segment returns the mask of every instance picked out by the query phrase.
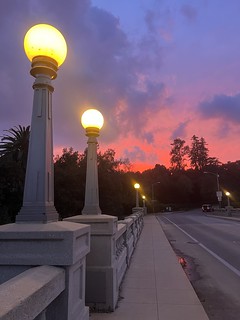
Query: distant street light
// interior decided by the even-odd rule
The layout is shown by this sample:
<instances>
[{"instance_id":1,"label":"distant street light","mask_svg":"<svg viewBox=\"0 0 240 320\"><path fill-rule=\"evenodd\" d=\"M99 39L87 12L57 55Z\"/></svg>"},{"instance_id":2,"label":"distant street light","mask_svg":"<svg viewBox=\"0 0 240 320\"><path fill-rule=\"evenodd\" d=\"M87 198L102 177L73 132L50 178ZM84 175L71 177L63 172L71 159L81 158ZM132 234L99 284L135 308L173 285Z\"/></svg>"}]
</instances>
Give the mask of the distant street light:
<instances>
[{"instance_id":1,"label":"distant street light","mask_svg":"<svg viewBox=\"0 0 240 320\"><path fill-rule=\"evenodd\" d=\"M139 194L138 189L140 188L140 184L136 183L135 182L134 187L136 190L136 207L139 207Z\"/></svg>"},{"instance_id":2,"label":"distant street light","mask_svg":"<svg viewBox=\"0 0 240 320\"><path fill-rule=\"evenodd\" d=\"M54 205L54 179L52 126L52 95L54 88L51 81L57 77L58 68L65 60L67 53L67 46L64 38L60 32L51 25L43 24L38 24L29 29L24 38L24 49L27 56L31 62L31 67L30 74L36 78L33 85L34 93L31 127L28 156L23 199L23 205L16 218L16 222L38 222L43 223L47 222L58 221L58 214Z\"/></svg>"},{"instance_id":3,"label":"distant street light","mask_svg":"<svg viewBox=\"0 0 240 320\"><path fill-rule=\"evenodd\" d=\"M222 195L222 191L220 191L219 179L219 175L220 174L216 173L205 171L204 174L211 174L216 176L217 186L217 190L216 194L218 199L219 204L219 208L221 208Z\"/></svg>"},{"instance_id":4,"label":"distant street light","mask_svg":"<svg viewBox=\"0 0 240 320\"><path fill-rule=\"evenodd\" d=\"M81 122L83 127L86 131L86 136L88 137L87 164L86 180L85 195L85 203L82 212L83 215L97 215L101 214L101 210L99 206L99 195L98 180L97 157L97 138L99 135L100 129L102 128L104 121L102 114L98 110L94 109L89 109L84 112L81 118Z\"/></svg>"},{"instance_id":5,"label":"distant street light","mask_svg":"<svg viewBox=\"0 0 240 320\"><path fill-rule=\"evenodd\" d=\"M226 194L228 201L228 207L230 207L230 194L231 196L230 192L227 191L225 194Z\"/></svg>"},{"instance_id":6,"label":"distant street light","mask_svg":"<svg viewBox=\"0 0 240 320\"><path fill-rule=\"evenodd\" d=\"M142 196L143 204L144 209L145 207L145 199L146 199L145 195Z\"/></svg>"},{"instance_id":7,"label":"distant street light","mask_svg":"<svg viewBox=\"0 0 240 320\"><path fill-rule=\"evenodd\" d=\"M152 184L152 202L153 214L155 212L155 208L154 203L155 199L154 201L154 185L159 184L161 183L159 181Z\"/></svg>"}]
</instances>

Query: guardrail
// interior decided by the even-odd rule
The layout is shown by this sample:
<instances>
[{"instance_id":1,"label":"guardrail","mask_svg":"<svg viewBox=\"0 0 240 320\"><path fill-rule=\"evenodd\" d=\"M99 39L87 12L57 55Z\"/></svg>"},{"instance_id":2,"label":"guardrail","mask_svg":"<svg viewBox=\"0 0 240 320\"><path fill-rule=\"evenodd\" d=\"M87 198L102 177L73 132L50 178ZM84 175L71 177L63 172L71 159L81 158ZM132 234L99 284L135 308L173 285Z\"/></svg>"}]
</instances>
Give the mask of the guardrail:
<instances>
[{"instance_id":1,"label":"guardrail","mask_svg":"<svg viewBox=\"0 0 240 320\"><path fill-rule=\"evenodd\" d=\"M123 220L117 221L117 217L106 215L80 215L67 218L65 221L72 221L70 222L89 224L91 228L91 249L86 260L86 304L90 307L92 311L114 311L117 305L119 295L119 291L122 280L129 265L138 240L143 227L143 222L144 208L134 208L134 213L127 217Z\"/></svg>"},{"instance_id":2,"label":"guardrail","mask_svg":"<svg viewBox=\"0 0 240 320\"><path fill-rule=\"evenodd\" d=\"M3 231L13 228L17 236L25 241L18 242L21 253L26 252L26 257L30 256L29 264L24 263L27 270L22 271L23 266L19 265L18 254L7 238L7 248L2 256L1 265L3 276L6 272L8 263L10 272L8 277L4 282L4 276L0 288L0 299L1 303L0 314L0 320L57 320L75 320L78 313L79 320L89 320L88 310L85 306L85 256L89 249L89 226L78 226L64 222L56 223L55 228L76 230L72 237L76 240L73 248L74 260L62 261L63 252L55 250L51 262L59 267L49 265L39 266L44 256L40 259L32 250L31 244L28 240L33 239L33 235L36 235L35 245L41 241L41 250L45 252L46 241L55 240L51 233L43 238L38 236L37 232L32 231L40 226L2 226ZM84 222L91 225L91 252L87 255L86 280L86 303L95 310L110 311L115 310L119 296L119 291L121 283L128 267L143 227L143 208L137 208L134 213L119 222L115 216L100 215L96 217L82 217L76 216L65 220L83 223L82 219L89 219L89 222ZM70 236L68 232L65 236L62 232L57 235L58 242ZM2 235L3 240L8 237L8 233ZM53 228L47 224L44 228ZM19 237L19 227L22 231Z\"/></svg>"},{"instance_id":3,"label":"guardrail","mask_svg":"<svg viewBox=\"0 0 240 320\"><path fill-rule=\"evenodd\" d=\"M0 320L45 320L48 309L51 304L65 289L65 270L62 268L50 266L41 266L29 269L4 283L0 287L0 299L1 303L0 312ZM58 319L50 316L48 319Z\"/></svg>"}]
</instances>

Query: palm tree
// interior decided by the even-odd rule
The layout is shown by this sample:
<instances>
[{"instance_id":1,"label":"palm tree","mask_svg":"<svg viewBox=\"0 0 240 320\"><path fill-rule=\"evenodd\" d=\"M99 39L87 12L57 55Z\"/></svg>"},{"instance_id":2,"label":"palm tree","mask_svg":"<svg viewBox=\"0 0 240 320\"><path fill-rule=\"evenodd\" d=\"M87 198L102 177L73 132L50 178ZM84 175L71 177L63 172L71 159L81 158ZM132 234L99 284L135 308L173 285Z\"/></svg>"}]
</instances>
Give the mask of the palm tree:
<instances>
[{"instance_id":1,"label":"palm tree","mask_svg":"<svg viewBox=\"0 0 240 320\"><path fill-rule=\"evenodd\" d=\"M3 130L8 133L1 137L0 146L0 157L3 157L20 163L21 167L26 168L27 160L28 149L30 133L30 126L25 127L20 125L12 128L8 130Z\"/></svg>"}]
</instances>

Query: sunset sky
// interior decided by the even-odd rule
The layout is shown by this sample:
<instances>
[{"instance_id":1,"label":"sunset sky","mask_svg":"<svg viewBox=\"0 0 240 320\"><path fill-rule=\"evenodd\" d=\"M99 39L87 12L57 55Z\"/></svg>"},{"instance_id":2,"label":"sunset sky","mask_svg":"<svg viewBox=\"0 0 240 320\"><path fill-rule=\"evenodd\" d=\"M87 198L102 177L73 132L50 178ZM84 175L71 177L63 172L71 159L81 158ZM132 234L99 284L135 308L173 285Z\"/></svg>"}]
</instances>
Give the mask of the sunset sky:
<instances>
[{"instance_id":1,"label":"sunset sky","mask_svg":"<svg viewBox=\"0 0 240 320\"><path fill-rule=\"evenodd\" d=\"M18 125L30 125L31 119L33 92L32 87L34 79L29 73L30 63L23 50L23 38L29 28L38 23L48 23L59 29L65 37L68 47L68 54L66 60L59 70L57 79L52 82L55 88L53 95L54 154L61 153L62 148L71 147L83 153L87 140L80 122L81 114L89 107L97 108L103 114L105 122L98 140L102 152L111 147L115 150L117 158L128 158L133 165L134 171L152 168L157 164L162 164L168 167L171 144L175 138L184 139L189 145L192 136L205 137L211 155L223 162L240 160L240 17L240 0L234 0L61 0L0 0L0 74L1 78L0 93L0 136L5 130Z\"/></svg>"}]
</instances>

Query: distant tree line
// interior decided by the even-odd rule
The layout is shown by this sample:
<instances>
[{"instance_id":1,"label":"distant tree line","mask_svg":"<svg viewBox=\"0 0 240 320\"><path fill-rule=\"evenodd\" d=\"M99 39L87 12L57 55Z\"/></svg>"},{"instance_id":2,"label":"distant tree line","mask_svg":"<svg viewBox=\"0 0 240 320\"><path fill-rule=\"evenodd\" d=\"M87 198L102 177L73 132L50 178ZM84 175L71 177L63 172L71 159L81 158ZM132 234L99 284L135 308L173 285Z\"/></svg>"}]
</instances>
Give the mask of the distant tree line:
<instances>
[{"instance_id":1,"label":"distant tree line","mask_svg":"<svg viewBox=\"0 0 240 320\"><path fill-rule=\"evenodd\" d=\"M231 193L231 204L239 207L240 195L239 185L240 175L240 161L220 163L217 158L209 157L209 152L205 139L194 135L191 140L191 146L186 145L185 141L179 138L175 139L171 145L170 156L171 165L169 169L157 163L153 169L148 169L141 173L132 171L129 159L116 159L114 149L109 149L104 152L98 151L98 163L99 185L100 207L103 213L117 216L121 218L130 214L132 209L135 205L135 190L132 185L137 181L141 186L139 193L146 196L146 204L150 213L153 209L153 203L155 212L164 210L168 206L174 210L198 207L203 203L217 204L216 190L217 186L216 176L219 175L219 181L223 196L222 206L226 206L227 200L223 193L227 190ZM4 132L0 144L0 224L13 222L22 205L24 182L27 160L30 127L18 126ZM55 205L61 219L72 215L81 214L84 204L86 169L87 159L87 150L81 153L70 148L64 148L61 155L55 157L54 161L55 177ZM140 196L140 206L142 204Z\"/></svg>"}]
</instances>

